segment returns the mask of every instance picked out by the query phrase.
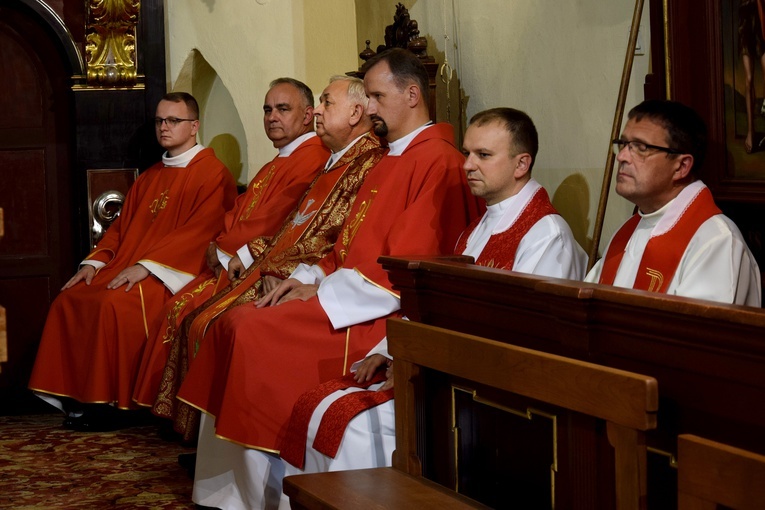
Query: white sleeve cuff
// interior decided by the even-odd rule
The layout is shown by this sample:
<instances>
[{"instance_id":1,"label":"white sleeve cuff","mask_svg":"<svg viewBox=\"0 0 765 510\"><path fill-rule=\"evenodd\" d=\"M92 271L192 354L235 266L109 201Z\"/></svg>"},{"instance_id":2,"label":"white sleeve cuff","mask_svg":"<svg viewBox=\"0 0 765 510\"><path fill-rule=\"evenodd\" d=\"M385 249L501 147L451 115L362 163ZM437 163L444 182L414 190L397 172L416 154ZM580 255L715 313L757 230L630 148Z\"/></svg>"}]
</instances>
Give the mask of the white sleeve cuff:
<instances>
[{"instance_id":1,"label":"white sleeve cuff","mask_svg":"<svg viewBox=\"0 0 765 510\"><path fill-rule=\"evenodd\" d=\"M143 266L155 276L160 279L167 288L174 294L175 294L195 278L194 276L186 273L178 272L150 261L140 261L137 263Z\"/></svg>"},{"instance_id":2,"label":"white sleeve cuff","mask_svg":"<svg viewBox=\"0 0 765 510\"><path fill-rule=\"evenodd\" d=\"M94 260L85 260L81 262L80 266L85 265L90 265L94 267L97 270L105 266L107 264L105 263L100 261Z\"/></svg>"},{"instance_id":3,"label":"white sleeve cuff","mask_svg":"<svg viewBox=\"0 0 765 510\"><path fill-rule=\"evenodd\" d=\"M317 284L324 280L325 276L324 272L318 267L314 265L309 265L302 263L291 273L290 277L299 281L304 284Z\"/></svg>"},{"instance_id":4,"label":"white sleeve cuff","mask_svg":"<svg viewBox=\"0 0 765 510\"><path fill-rule=\"evenodd\" d=\"M370 283L353 269L341 268L324 279L318 289L318 299L334 328L338 329L386 316L400 309L400 299L386 290Z\"/></svg>"},{"instance_id":5,"label":"white sleeve cuff","mask_svg":"<svg viewBox=\"0 0 765 510\"><path fill-rule=\"evenodd\" d=\"M245 268L247 269L254 263L254 259L249 250L249 248L246 244L240 248L236 252Z\"/></svg>"},{"instance_id":6,"label":"white sleeve cuff","mask_svg":"<svg viewBox=\"0 0 765 510\"><path fill-rule=\"evenodd\" d=\"M216 251L219 262L226 271L228 271L228 265L232 257L227 254L219 249L220 248L216 248Z\"/></svg>"}]
</instances>

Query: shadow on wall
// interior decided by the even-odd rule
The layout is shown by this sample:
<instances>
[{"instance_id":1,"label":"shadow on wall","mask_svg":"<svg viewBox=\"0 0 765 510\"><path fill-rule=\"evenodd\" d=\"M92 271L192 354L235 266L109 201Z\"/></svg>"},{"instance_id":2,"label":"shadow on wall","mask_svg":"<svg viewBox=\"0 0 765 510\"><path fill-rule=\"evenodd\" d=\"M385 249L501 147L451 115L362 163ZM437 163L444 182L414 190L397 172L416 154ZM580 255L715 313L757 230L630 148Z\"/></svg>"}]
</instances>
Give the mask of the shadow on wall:
<instances>
[{"instance_id":1,"label":"shadow on wall","mask_svg":"<svg viewBox=\"0 0 765 510\"><path fill-rule=\"evenodd\" d=\"M214 150L216 155L227 167L237 182L241 182L242 172L243 166L240 147L237 138L227 133L215 135L215 137L206 145ZM246 175L243 177L246 179Z\"/></svg>"},{"instance_id":2,"label":"shadow on wall","mask_svg":"<svg viewBox=\"0 0 765 510\"><path fill-rule=\"evenodd\" d=\"M214 149L217 157L226 165L237 182L247 182L248 178L246 136L243 124L231 94L214 69L197 49L190 52L174 82L173 90L191 93L199 102L201 123L198 137L201 144Z\"/></svg>"},{"instance_id":3,"label":"shadow on wall","mask_svg":"<svg viewBox=\"0 0 765 510\"><path fill-rule=\"evenodd\" d=\"M576 240L585 251L589 254L593 238L588 237L589 227L588 213L589 209L589 189L585 177L577 173L569 176L559 185L552 198L553 205L569 225Z\"/></svg>"}]
</instances>

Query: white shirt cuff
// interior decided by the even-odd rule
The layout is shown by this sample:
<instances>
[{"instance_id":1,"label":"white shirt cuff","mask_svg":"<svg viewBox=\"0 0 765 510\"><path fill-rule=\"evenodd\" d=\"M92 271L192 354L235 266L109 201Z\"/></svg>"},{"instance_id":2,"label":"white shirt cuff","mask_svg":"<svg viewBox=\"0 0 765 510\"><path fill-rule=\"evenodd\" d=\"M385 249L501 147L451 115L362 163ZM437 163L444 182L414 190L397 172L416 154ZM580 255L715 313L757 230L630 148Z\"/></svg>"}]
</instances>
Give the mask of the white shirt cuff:
<instances>
[{"instance_id":1,"label":"white shirt cuff","mask_svg":"<svg viewBox=\"0 0 765 510\"><path fill-rule=\"evenodd\" d=\"M247 245L240 247L236 252L245 268L247 269L254 263L254 259L251 254Z\"/></svg>"}]
</instances>

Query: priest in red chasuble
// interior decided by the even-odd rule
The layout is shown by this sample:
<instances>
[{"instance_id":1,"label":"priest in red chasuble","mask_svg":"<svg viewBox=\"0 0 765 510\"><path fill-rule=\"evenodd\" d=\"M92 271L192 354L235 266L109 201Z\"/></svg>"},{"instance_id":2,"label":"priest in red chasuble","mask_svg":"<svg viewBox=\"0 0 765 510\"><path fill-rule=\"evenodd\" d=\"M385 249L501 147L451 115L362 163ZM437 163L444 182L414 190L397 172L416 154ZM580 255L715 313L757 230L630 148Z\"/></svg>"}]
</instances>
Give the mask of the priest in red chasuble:
<instances>
[{"instance_id":1,"label":"priest in red chasuble","mask_svg":"<svg viewBox=\"0 0 765 510\"><path fill-rule=\"evenodd\" d=\"M369 60L364 80L374 132L389 142L389 153L368 173L332 251L315 265L300 265L289 278L253 306L241 306L224 313L210 326L177 397L215 417L215 435L254 448L276 453L294 402L300 394L322 382L344 375L352 361L364 355L379 339L386 318L397 313L401 305L377 259L382 255L404 255L450 253L462 229L479 214L477 204L471 195L461 168L464 158L454 147L452 126L430 123L427 103L428 77L422 64L410 51L393 49Z\"/></svg>"},{"instance_id":2,"label":"priest in red chasuble","mask_svg":"<svg viewBox=\"0 0 765 510\"><path fill-rule=\"evenodd\" d=\"M152 410L157 415L175 420L175 429L187 440L196 439L199 411L174 399L210 323L227 310L253 303L263 296L265 288L288 277L300 263L314 264L331 250L366 175L381 159L385 151L376 135L371 132L372 124L365 112L367 101L362 80L357 78L335 76L321 95L321 101L315 111L317 133L333 154L325 161L324 170L317 177L297 207L287 219L278 234L271 239L257 238L248 243L255 258L255 263L214 297L190 313L184 321L178 335L170 347L170 354L159 368L162 376L158 394Z\"/></svg>"},{"instance_id":3,"label":"priest in red chasuble","mask_svg":"<svg viewBox=\"0 0 765 510\"><path fill-rule=\"evenodd\" d=\"M193 97L185 93L172 93L165 96L157 106L155 122L157 139L166 150L161 162L142 173L128 192L120 215L51 305L29 386L49 402L62 408L62 396L69 403L111 403L120 408L131 408L132 387L139 358L147 339L153 311L161 309L163 303L204 269L204 250L222 226L224 214L232 205L236 195L236 186L230 173L209 148L197 144L196 135L199 128L199 108Z\"/></svg>"},{"instance_id":4,"label":"priest in red chasuble","mask_svg":"<svg viewBox=\"0 0 765 510\"><path fill-rule=\"evenodd\" d=\"M234 206L225 216L223 229L207 248L207 268L156 311L150 327L149 341L142 356L132 392L135 402L143 406L152 406L157 395L164 367L169 355L171 347L178 338L179 327L184 317L229 284L229 275L240 273L251 266L268 244L268 240L278 232L288 214L292 211L311 182L324 167L330 152L315 133L313 120L314 102L313 91L303 83L291 78L280 78L273 81L265 97L263 122L266 134L278 151L274 159L265 164L251 181L246 192L238 197Z\"/></svg>"}]
</instances>

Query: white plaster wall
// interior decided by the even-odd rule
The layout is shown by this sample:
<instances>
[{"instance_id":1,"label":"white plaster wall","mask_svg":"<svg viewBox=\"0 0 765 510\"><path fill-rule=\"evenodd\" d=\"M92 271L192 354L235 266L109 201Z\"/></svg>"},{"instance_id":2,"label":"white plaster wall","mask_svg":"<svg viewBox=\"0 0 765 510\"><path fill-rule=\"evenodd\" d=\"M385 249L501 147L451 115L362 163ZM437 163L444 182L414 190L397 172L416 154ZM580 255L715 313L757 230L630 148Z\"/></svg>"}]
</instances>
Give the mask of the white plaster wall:
<instances>
[{"instance_id":1,"label":"white plaster wall","mask_svg":"<svg viewBox=\"0 0 765 510\"><path fill-rule=\"evenodd\" d=\"M230 134L240 147L243 157L240 181L247 182L263 164L274 156L275 150L264 134L262 124L262 104L269 82L276 77L289 76L305 81L317 96L326 84L330 75L356 69L355 30L355 9L352 0L169 0L166 4L167 64L168 90L172 90L192 52L197 50L217 75L210 91L211 96L204 106L203 120L218 127L203 132L203 136L226 134L225 124L232 125ZM237 126L242 126L243 132L237 132Z\"/></svg>"},{"instance_id":2,"label":"white plaster wall","mask_svg":"<svg viewBox=\"0 0 765 510\"><path fill-rule=\"evenodd\" d=\"M429 39L429 53L442 63L445 53L458 78L465 101L465 119L484 109L499 106L510 106L526 111L534 120L540 135L540 150L534 170L535 177L548 189L555 204L570 224L581 244L587 249L595 221L621 75L634 8L634 0L573 0L409 0L403 2L419 25L420 34ZM356 0L358 28L357 46L362 49L364 39L372 39L372 49L382 43L384 26L391 23L397 2L393 0ZM611 192L602 236L601 250L614 231L632 213L632 205ZM635 56L631 85L626 104L627 109L643 100L643 81L648 70L649 56ZM647 7L643 17L643 42L649 42ZM450 120L455 124L459 106L455 101ZM453 98L459 94L455 86L451 93ZM441 102L444 98L443 89L438 95Z\"/></svg>"}]
</instances>

